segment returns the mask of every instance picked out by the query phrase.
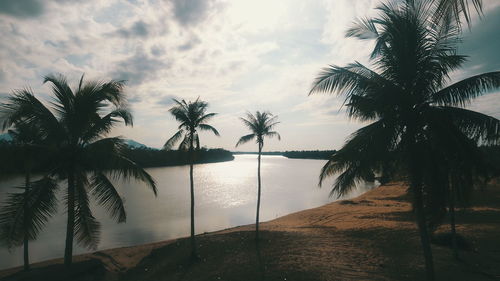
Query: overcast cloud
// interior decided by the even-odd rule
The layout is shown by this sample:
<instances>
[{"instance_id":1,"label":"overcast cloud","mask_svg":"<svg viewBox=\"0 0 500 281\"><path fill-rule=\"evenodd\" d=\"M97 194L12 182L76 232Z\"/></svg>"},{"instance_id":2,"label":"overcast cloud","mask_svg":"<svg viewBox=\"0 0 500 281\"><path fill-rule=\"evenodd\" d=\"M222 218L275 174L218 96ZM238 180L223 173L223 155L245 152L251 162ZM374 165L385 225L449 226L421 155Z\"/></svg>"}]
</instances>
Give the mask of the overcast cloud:
<instances>
[{"instance_id":1,"label":"overcast cloud","mask_svg":"<svg viewBox=\"0 0 500 281\"><path fill-rule=\"evenodd\" d=\"M260 0L149 0L106 0L72 1L2 0L0 11L0 98L15 89L31 86L36 93L46 98L50 88L42 83L42 77L50 73L62 73L75 83L84 72L86 78L127 80L127 92L135 119L133 128L118 128L112 135L121 135L153 147L159 147L175 132L177 125L168 113L172 98L194 99L198 97L210 103L210 111L219 113L212 123L221 133L221 138L202 134L202 145L233 149L238 137L247 133L238 118L246 111L269 110L278 115L281 122L277 128L283 141L271 140L266 144L265 150L318 149L339 149L347 136L362 125L348 120L340 110L341 100L327 95L306 96L312 81L321 68L330 64L342 65L357 60L368 64L367 57L370 47L367 43L344 38L344 31L356 17L373 14L378 0L321 0L313 1L291 0L276 1ZM485 14L482 21L476 19L470 35L466 29L465 41L459 52L471 56L464 70L454 76L458 78L482 72L500 69L500 40L497 32L500 21L500 1L485 1ZM492 93L479 99L471 108L500 118L500 93ZM254 150L252 143L241 147L241 150Z\"/></svg>"}]
</instances>

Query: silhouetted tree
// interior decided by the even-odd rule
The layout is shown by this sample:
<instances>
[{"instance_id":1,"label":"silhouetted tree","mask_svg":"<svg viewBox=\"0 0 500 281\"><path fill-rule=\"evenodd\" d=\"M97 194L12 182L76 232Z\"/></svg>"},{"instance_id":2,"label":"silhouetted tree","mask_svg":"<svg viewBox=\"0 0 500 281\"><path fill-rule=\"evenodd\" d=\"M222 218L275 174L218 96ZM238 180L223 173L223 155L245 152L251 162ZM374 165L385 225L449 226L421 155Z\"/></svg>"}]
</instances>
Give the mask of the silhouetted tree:
<instances>
[{"instance_id":1,"label":"silhouetted tree","mask_svg":"<svg viewBox=\"0 0 500 281\"><path fill-rule=\"evenodd\" d=\"M260 209L261 187L261 175L260 171L261 163L261 157L262 149L264 145L264 137L276 137L280 140L281 139L280 135L276 132L271 130L280 122L276 122L277 117L268 112L262 112L256 111L255 115L248 113L246 114L246 118L240 118L246 126L252 133L241 137L237 143L236 147L240 145L248 142L254 139L258 145L258 194L257 198L256 219L256 239L258 242L259 236L259 219Z\"/></svg>"},{"instance_id":2,"label":"silhouetted tree","mask_svg":"<svg viewBox=\"0 0 500 281\"><path fill-rule=\"evenodd\" d=\"M380 16L375 19L365 19L358 21L354 27L348 30L347 35L364 39L375 39L375 47L371 55L376 71L371 70L358 62L343 67L333 66L324 69L316 79L310 93L320 92L337 93L344 96L348 116L355 119L374 122L353 133L345 145L329 159L321 171L320 185L325 177L340 173L333 186L332 192L342 196L351 190L359 181L369 179L388 162L397 161L408 178L426 263L427 280L434 280L432 255L424 210L424 198L443 187L435 184L435 178L431 177L429 167L433 167L434 152L444 150L447 155L452 155L452 150L461 144L474 142L480 139L484 142L492 141L500 130L500 121L493 117L461 108L477 96L500 86L500 72L493 72L477 75L447 86L448 74L462 65L467 57L455 54L460 29L450 20L436 22L436 11L432 5L426 5L425 1L405 1L380 6Z\"/></svg>"},{"instance_id":3,"label":"silhouetted tree","mask_svg":"<svg viewBox=\"0 0 500 281\"><path fill-rule=\"evenodd\" d=\"M213 127L206 123L217 113L205 113L209 103L199 100L199 98L192 102L186 102L184 99L180 101L173 99L177 105L171 108L169 111L180 124L179 129L164 145L164 149L171 149L175 144L177 142L182 139L179 146L179 150L189 150L190 180L191 208L191 257L196 260L197 254L195 238L194 205L195 207L194 194L193 165L194 165L194 150L200 150L200 144L198 131L210 131L219 137L219 132Z\"/></svg>"},{"instance_id":4,"label":"silhouetted tree","mask_svg":"<svg viewBox=\"0 0 500 281\"><path fill-rule=\"evenodd\" d=\"M13 193L8 195L8 198L0 210L0 239L6 244L9 249L15 246L23 245L24 265L24 270L29 270L29 240L35 240L39 232L49 217L55 213L57 202L54 195L54 191L57 186L53 180L46 178L34 182L34 186L32 186L31 174L38 155L42 145L42 140L37 129L18 121L15 127L8 131L13 138L13 143L17 146L20 153L16 156L23 159L23 171L25 175L24 189L23 193Z\"/></svg>"},{"instance_id":5,"label":"silhouetted tree","mask_svg":"<svg viewBox=\"0 0 500 281\"><path fill-rule=\"evenodd\" d=\"M76 234L77 242L89 248L95 248L99 242L100 225L91 212L89 195L93 195L99 204L103 205L117 222L123 222L127 219L123 201L109 177L129 179L134 178L144 182L156 193L156 184L150 175L123 155L126 145L121 138L103 138L116 125L122 121L127 125L132 125L132 116L126 106L122 82L112 80L108 82L84 81L83 75L74 91L69 86L65 77L61 75L49 75L43 80L52 84L52 89L55 99L50 103L51 107L47 107L28 90L20 91L9 97L7 102L1 105L0 111L4 129L17 122L38 128L39 133L50 145L47 149L50 153L48 163L52 163L48 174L67 181L65 200L67 207L67 225L64 264L70 267L72 258L74 234Z\"/></svg>"}]
</instances>

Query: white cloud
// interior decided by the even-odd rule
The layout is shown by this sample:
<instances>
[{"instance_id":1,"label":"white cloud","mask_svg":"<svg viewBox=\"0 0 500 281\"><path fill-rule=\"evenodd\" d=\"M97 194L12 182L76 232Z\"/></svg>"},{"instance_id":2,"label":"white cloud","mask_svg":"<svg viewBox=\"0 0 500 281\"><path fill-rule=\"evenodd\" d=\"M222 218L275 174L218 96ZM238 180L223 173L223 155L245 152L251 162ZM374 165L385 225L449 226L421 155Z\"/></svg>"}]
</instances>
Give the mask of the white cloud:
<instances>
[{"instance_id":1,"label":"white cloud","mask_svg":"<svg viewBox=\"0 0 500 281\"><path fill-rule=\"evenodd\" d=\"M202 140L206 145L232 149L238 137L246 132L237 119L247 110L269 110L279 115L282 122L278 128L284 138L283 142L272 141L265 147L269 150L339 148L347 136L362 124L349 121L339 109L342 99L323 95L307 96L312 81L321 68L330 64L342 65L358 60L366 64L371 43L344 38L344 33L356 17L374 15L378 0L303 1L299 0L252 0L151 0L129 1L108 0L102 1L45 1L27 0L41 4L38 10L26 11L22 15L0 14L0 62L0 94L29 85L38 93L48 93L49 89L41 84L42 76L54 72L64 73L75 84L82 72L90 79L128 79L127 91L135 117L135 128L120 128L113 132L159 148L178 126L167 112L171 97L193 99L199 96L210 102L210 111L219 113L212 123L222 132L222 137L203 136ZM485 13L495 10L498 1L485 1ZM490 101L477 104L478 110L485 109L494 102ZM467 75L471 70L466 68L462 75Z\"/></svg>"}]
</instances>

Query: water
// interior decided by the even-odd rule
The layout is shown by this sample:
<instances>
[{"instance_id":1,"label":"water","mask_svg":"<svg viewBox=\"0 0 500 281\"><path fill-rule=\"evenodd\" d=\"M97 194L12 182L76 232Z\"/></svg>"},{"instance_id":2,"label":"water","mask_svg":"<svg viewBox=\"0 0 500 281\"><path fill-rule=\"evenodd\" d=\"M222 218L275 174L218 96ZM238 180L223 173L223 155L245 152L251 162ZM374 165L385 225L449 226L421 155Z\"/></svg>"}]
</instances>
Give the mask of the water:
<instances>
[{"instance_id":1,"label":"water","mask_svg":"<svg viewBox=\"0 0 500 281\"><path fill-rule=\"evenodd\" d=\"M115 185L124 199L127 212L127 223L116 224L100 206L93 206L94 215L102 224L100 242L97 250L136 245L186 236L190 234L190 217L189 166L151 168L146 170L156 179L158 190L158 197L154 197L153 193L143 184L136 182L117 182ZM209 232L236 226L254 223L257 191L257 155L236 155L234 161L195 165L194 171L195 187L195 220L197 233ZM317 187L319 171L326 161L318 160L290 159L280 156L262 156L261 174L262 178L261 221L265 221L298 211L323 205L336 199L328 197L332 181L327 181L322 189ZM30 262L36 262L63 256L66 226L66 217L64 213L64 206L60 205L58 215L51 219L36 241L30 242ZM10 251L0 247L0 269L21 265L23 261L21 246ZM7 192L19 192L9 187L23 183L23 177L0 181L0 201L4 201ZM348 196L354 197L369 189L373 185L363 185ZM75 246L74 255L94 251Z\"/></svg>"}]
</instances>

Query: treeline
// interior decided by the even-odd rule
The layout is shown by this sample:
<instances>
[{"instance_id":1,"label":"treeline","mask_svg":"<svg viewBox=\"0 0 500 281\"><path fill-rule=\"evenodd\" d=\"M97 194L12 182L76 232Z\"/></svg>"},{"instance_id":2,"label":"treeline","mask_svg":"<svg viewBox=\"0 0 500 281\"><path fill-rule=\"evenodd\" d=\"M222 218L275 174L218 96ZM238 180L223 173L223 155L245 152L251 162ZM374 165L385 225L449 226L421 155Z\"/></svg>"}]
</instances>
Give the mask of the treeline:
<instances>
[{"instance_id":1,"label":"treeline","mask_svg":"<svg viewBox=\"0 0 500 281\"><path fill-rule=\"evenodd\" d=\"M325 160L329 159L330 156L336 152L336 150L315 150L313 151L287 151L283 153L283 157L284 156L288 158L303 159L318 159Z\"/></svg>"},{"instance_id":2,"label":"treeline","mask_svg":"<svg viewBox=\"0 0 500 281\"><path fill-rule=\"evenodd\" d=\"M336 150L303 150L301 151L286 151L282 152L278 151L264 152L260 153L263 155L277 155L295 159L316 159L325 160L329 159L330 156L336 152ZM233 152L233 154L257 154L257 152Z\"/></svg>"},{"instance_id":3,"label":"treeline","mask_svg":"<svg viewBox=\"0 0 500 281\"><path fill-rule=\"evenodd\" d=\"M271 152L261 152L261 155L267 155L282 156L284 152L277 151L273 151ZM231 152L236 155L241 155L241 154L245 155L252 154L258 154L258 152Z\"/></svg>"},{"instance_id":4,"label":"treeline","mask_svg":"<svg viewBox=\"0 0 500 281\"><path fill-rule=\"evenodd\" d=\"M159 150L148 148L127 148L124 152L125 156L136 163L142 168L184 165L189 164L188 151L170 150ZM26 164L25 150L21 147L14 145L10 142L4 141L0 141L0 173L22 173ZM226 161L232 161L234 157L231 152L220 148L212 149L202 148L194 152L194 163L210 163ZM45 171L43 161L37 161L31 163L33 172L41 172ZM42 153L38 152L37 159L43 159L47 156Z\"/></svg>"},{"instance_id":5,"label":"treeline","mask_svg":"<svg viewBox=\"0 0 500 281\"><path fill-rule=\"evenodd\" d=\"M160 150L145 148L139 148L135 149L128 149L125 151L125 155L140 166L144 168L147 167L155 167L170 166L185 165L189 164L189 156L187 151L173 150ZM201 148L200 150L195 150L194 155L194 164L220 162L233 160L234 158L233 154L229 151L220 148L212 149Z\"/></svg>"}]
</instances>

